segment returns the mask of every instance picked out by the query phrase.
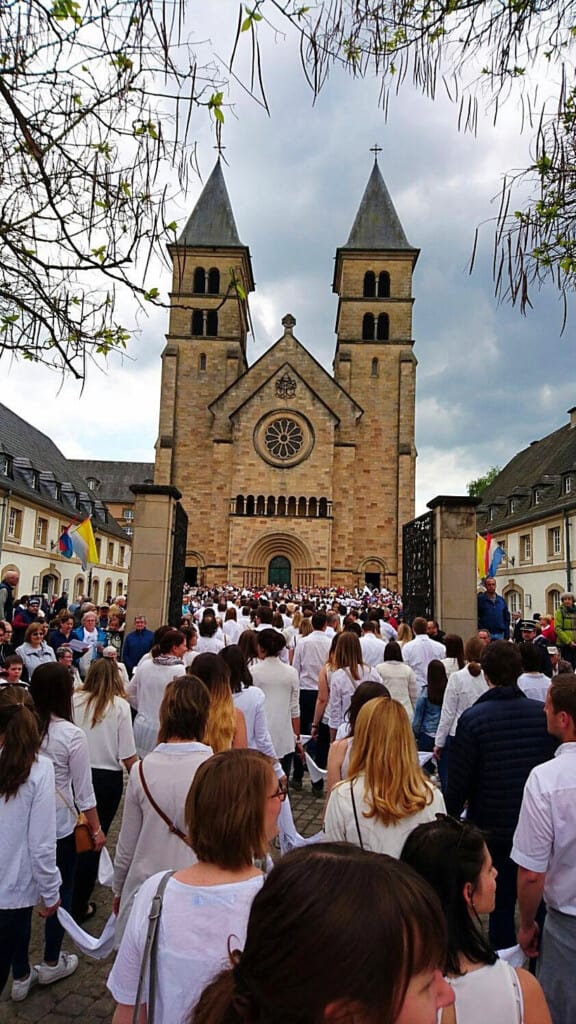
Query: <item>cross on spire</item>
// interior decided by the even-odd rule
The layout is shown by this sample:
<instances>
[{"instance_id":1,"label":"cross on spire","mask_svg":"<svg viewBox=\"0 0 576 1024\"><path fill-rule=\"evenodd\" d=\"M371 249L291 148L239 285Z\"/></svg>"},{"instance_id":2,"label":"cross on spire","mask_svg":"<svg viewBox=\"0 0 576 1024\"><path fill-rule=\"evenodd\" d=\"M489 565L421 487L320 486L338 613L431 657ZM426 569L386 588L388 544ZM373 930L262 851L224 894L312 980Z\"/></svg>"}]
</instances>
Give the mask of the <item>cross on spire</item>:
<instances>
[{"instance_id":1,"label":"cross on spire","mask_svg":"<svg viewBox=\"0 0 576 1024\"><path fill-rule=\"evenodd\" d=\"M370 152L374 152L374 155L375 163L377 163L378 155L378 153L382 152L382 147L380 147L377 143L372 147L370 148Z\"/></svg>"}]
</instances>

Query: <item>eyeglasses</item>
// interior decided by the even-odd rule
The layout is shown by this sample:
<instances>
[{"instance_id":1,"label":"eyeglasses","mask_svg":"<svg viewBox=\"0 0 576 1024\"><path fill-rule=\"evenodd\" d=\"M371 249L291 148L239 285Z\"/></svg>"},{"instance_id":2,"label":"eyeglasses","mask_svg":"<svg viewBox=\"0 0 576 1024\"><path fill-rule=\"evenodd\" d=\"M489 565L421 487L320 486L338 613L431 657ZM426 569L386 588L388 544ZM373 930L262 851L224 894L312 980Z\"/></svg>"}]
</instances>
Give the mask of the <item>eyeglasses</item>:
<instances>
[{"instance_id":1,"label":"eyeglasses","mask_svg":"<svg viewBox=\"0 0 576 1024\"><path fill-rule=\"evenodd\" d=\"M287 786L279 781L278 788L274 793L269 796L269 799L278 799L283 803L286 799L288 793Z\"/></svg>"}]
</instances>

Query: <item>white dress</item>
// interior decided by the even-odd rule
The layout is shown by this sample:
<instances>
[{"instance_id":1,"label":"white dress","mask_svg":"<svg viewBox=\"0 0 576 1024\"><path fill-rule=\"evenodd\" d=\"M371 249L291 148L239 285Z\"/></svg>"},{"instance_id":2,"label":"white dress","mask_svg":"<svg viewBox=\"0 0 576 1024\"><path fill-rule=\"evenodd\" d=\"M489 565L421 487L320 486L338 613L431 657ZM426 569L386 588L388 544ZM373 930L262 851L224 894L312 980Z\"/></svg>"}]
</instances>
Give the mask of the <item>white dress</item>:
<instances>
[{"instance_id":1,"label":"white dress","mask_svg":"<svg viewBox=\"0 0 576 1024\"><path fill-rule=\"evenodd\" d=\"M448 979L456 997L455 1008L457 1022L468 1024L523 1024L524 1017L522 993L517 973L506 961L499 959L492 965L486 965L461 976Z\"/></svg>"},{"instance_id":2,"label":"white dress","mask_svg":"<svg viewBox=\"0 0 576 1024\"><path fill-rule=\"evenodd\" d=\"M368 805L364 801L364 776L360 775L353 780L346 780L338 784L332 789L327 806L325 820L325 841L331 842L344 841L361 846L356 824L351 796L351 785L353 788L363 848L372 852L383 853L399 859L406 838L417 826L425 822L434 821L437 813L447 813L441 791L426 782L432 793L432 801L421 810L391 825L384 825L377 817L368 818L363 816L363 811L369 811Z\"/></svg>"},{"instance_id":3,"label":"white dress","mask_svg":"<svg viewBox=\"0 0 576 1024\"><path fill-rule=\"evenodd\" d=\"M251 666L253 681L265 693L265 713L273 745L279 758L294 751L294 735L291 718L298 718L300 714L299 697L299 678L296 669L285 664L276 657L267 657Z\"/></svg>"},{"instance_id":4,"label":"white dress","mask_svg":"<svg viewBox=\"0 0 576 1024\"><path fill-rule=\"evenodd\" d=\"M195 856L189 846L171 832L149 802L142 787L137 765L130 772L125 798L122 821L115 857L113 890L121 899L116 933L117 939L121 938L135 894L143 882L154 872L170 869L182 869L195 861ZM202 743L190 741L185 743L160 744L143 761L145 780L154 799L171 821L185 832L184 807L189 788L197 768L212 755L212 748Z\"/></svg>"},{"instance_id":5,"label":"white dress","mask_svg":"<svg viewBox=\"0 0 576 1024\"><path fill-rule=\"evenodd\" d=\"M134 735L138 756L143 757L155 748L159 727L159 710L167 684L187 671L181 661L168 665L160 663L153 659L139 663L130 682L127 692L131 704L138 712L134 721Z\"/></svg>"},{"instance_id":6,"label":"white dress","mask_svg":"<svg viewBox=\"0 0 576 1024\"><path fill-rule=\"evenodd\" d=\"M170 878L165 889L157 939L157 977L155 1024L187 1024L193 1008L206 985L223 969L229 965L229 950L243 949L251 902L262 887L265 876L261 875L240 882L209 886L190 885ZM135 1003L141 962L148 926L148 917L152 900L162 876L162 871L144 882L135 900L121 945L107 983L116 1002L131 1006ZM143 991L148 992L148 982Z\"/></svg>"}]
</instances>

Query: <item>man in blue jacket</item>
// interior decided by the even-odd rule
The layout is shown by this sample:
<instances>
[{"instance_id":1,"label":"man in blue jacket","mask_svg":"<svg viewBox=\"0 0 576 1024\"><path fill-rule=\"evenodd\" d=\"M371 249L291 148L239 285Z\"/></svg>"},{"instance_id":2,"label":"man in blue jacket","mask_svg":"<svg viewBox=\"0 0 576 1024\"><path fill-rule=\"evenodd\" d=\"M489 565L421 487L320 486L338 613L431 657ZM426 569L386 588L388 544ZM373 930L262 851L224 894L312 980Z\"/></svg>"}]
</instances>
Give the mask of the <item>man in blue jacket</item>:
<instances>
[{"instance_id":1,"label":"man in blue jacket","mask_svg":"<svg viewBox=\"0 0 576 1024\"><path fill-rule=\"evenodd\" d=\"M485 629L489 631L492 640L508 640L510 636L510 613L505 600L496 593L496 580L492 577L486 577L484 581L485 591L478 594L477 598L478 614L478 629Z\"/></svg>"},{"instance_id":2,"label":"man in blue jacket","mask_svg":"<svg viewBox=\"0 0 576 1024\"><path fill-rule=\"evenodd\" d=\"M122 654L122 660L128 672L130 678L134 670L140 659L151 650L154 639L154 635L152 631L147 628L147 621L145 616L140 615L135 617L134 622L135 629L125 636Z\"/></svg>"},{"instance_id":3,"label":"man in blue jacket","mask_svg":"<svg viewBox=\"0 0 576 1024\"><path fill-rule=\"evenodd\" d=\"M510 859L513 835L518 820L525 782L532 769L553 756L557 742L548 734L543 703L529 698L517 687L517 680L522 671L520 654L516 646L506 641L494 641L485 648L481 658L481 664L489 689L460 717L450 754L446 803L449 814L459 818L467 802L467 818L484 831L498 877L495 911L490 915L490 940L496 950L516 944L514 915L516 898L516 866Z\"/></svg>"}]
</instances>

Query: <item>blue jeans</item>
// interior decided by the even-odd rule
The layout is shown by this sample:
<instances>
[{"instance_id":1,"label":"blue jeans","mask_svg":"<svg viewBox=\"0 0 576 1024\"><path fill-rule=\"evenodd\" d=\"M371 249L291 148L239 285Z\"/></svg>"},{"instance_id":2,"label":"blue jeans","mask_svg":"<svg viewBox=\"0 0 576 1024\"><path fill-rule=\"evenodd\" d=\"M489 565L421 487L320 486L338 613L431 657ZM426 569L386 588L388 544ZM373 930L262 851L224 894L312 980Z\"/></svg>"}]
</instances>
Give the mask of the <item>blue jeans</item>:
<instances>
[{"instance_id":1,"label":"blue jeans","mask_svg":"<svg viewBox=\"0 0 576 1024\"><path fill-rule=\"evenodd\" d=\"M59 893L62 907L70 912L72 902L75 871L77 858L74 835L74 833L57 840L56 853L56 861L62 877L62 882ZM54 963L58 961L64 935L64 930L58 921L57 913L46 919L45 930L44 959L45 963Z\"/></svg>"},{"instance_id":2,"label":"blue jeans","mask_svg":"<svg viewBox=\"0 0 576 1024\"><path fill-rule=\"evenodd\" d=\"M10 969L15 980L21 980L28 976L30 969L28 955L33 907L0 910L0 993L9 978Z\"/></svg>"}]
</instances>

